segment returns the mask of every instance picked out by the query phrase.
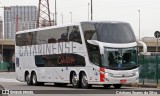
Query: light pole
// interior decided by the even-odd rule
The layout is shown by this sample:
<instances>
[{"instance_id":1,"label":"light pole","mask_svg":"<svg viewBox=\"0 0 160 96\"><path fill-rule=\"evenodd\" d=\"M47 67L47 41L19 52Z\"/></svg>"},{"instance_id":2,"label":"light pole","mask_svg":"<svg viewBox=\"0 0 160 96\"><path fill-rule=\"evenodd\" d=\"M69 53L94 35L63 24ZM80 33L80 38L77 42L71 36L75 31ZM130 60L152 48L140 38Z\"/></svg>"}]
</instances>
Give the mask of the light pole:
<instances>
[{"instance_id":1,"label":"light pole","mask_svg":"<svg viewBox=\"0 0 160 96\"><path fill-rule=\"evenodd\" d=\"M3 42L1 46L1 51L2 59L1 63L3 63ZM3 24L3 28L1 36L2 36L1 39L3 40L4 39L3 34L4 30L4 26ZM4 11L4 7L3 6L1 7L0 8L3 8ZM0 3L1 3L1 2L0 1Z\"/></svg>"},{"instance_id":2,"label":"light pole","mask_svg":"<svg viewBox=\"0 0 160 96\"><path fill-rule=\"evenodd\" d=\"M91 21L93 18L93 7L92 0L91 1Z\"/></svg>"},{"instance_id":3,"label":"light pole","mask_svg":"<svg viewBox=\"0 0 160 96\"><path fill-rule=\"evenodd\" d=\"M49 13L53 15L53 27L55 23L54 14L54 13Z\"/></svg>"},{"instance_id":4,"label":"light pole","mask_svg":"<svg viewBox=\"0 0 160 96\"><path fill-rule=\"evenodd\" d=\"M62 25L63 23L63 13L61 13L62 19Z\"/></svg>"},{"instance_id":5,"label":"light pole","mask_svg":"<svg viewBox=\"0 0 160 96\"><path fill-rule=\"evenodd\" d=\"M57 7L56 0L55 1L55 25L57 25L57 10L56 5Z\"/></svg>"},{"instance_id":6,"label":"light pole","mask_svg":"<svg viewBox=\"0 0 160 96\"><path fill-rule=\"evenodd\" d=\"M71 14L71 24L72 22L72 12L68 12Z\"/></svg>"},{"instance_id":7,"label":"light pole","mask_svg":"<svg viewBox=\"0 0 160 96\"><path fill-rule=\"evenodd\" d=\"M139 14L139 41L140 39L140 10L138 10Z\"/></svg>"},{"instance_id":8,"label":"light pole","mask_svg":"<svg viewBox=\"0 0 160 96\"><path fill-rule=\"evenodd\" d=\"M160 36L160 32L158 31L157 30L154 34L157 39L156 54L156 73L157 85L158 87L158 71L159 73L158 68L158 40Z\"/></svg>"},{"instance_id":9,"label":"light pole","mask_svg":"<svg viewBox=\"0 0 160 96\"><path fill-rule=\"evenodd\" d=\"M88 21L89 19L89 7L90 3L88 3Z\"/></svg>"},{"instance_id":10,"label":"light pole","mask_svg":"<svg viewBox=\"0 0 160 96\"><path fill-rule=\"evenodd\" d=\"M54 18L54 12L53 14L53 26L55 21Z\"/></svg>"}]
</instances>

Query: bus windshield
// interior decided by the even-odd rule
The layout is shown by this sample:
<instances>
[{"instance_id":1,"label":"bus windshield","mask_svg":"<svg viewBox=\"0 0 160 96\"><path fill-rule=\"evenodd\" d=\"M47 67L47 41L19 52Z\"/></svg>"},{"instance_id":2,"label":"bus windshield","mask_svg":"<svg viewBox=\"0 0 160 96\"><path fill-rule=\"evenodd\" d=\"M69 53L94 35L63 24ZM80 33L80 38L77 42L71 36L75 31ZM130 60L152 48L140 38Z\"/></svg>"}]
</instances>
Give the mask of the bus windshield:
<instances>
[{"instance_id":1,"label":"bus windshield","mask_svg":"<svg viewBox=\"0 0 160 96\"><path fill-rule=\"evenodd\" d=\"M130 25L131 24L125 23L118 23L110 22L96 23L92 22L90 23L82 23L82 29L84 33L85 39L93 40L97 40L101 42L112 43L127 43L136 42L136 39L133 31Z\"/></svg>"},{"instance_id":2,"label":"bus windshield","mask_svg":"<svg viewBox=\"0 0 160 96\"><path fill-rule=\"evenodd\" d=\"M128 23L98 23L94 26L96 26L97 34L99 41L103 42L112 43L129 43L134 42L136 41L135 36L131 27Z\"/></svg>"},{"instance_id":3,"label":"bus windshield","mask_svg":"<svg viewBox=\"0 0 160 96\"><path fill-rule=\"evenodd\" d=\"M133 48L129 48L119 49L113 48L115 49L111 48L104 48L104 56L102 66L105 68L107 68L115 70L127 70L132 69L138 67L137 62L137 58L136 60L137 56L137 51L135 47Z\"/></svg>"}]
</instances>

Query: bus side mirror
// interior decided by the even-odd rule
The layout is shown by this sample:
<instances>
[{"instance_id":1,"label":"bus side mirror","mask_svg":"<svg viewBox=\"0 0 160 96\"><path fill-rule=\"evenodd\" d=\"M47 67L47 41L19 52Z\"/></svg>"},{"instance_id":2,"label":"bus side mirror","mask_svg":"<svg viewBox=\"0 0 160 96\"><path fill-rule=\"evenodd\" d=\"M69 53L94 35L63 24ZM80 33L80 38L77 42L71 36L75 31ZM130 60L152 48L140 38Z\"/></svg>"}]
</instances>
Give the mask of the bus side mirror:
<instances>
[{"instance_id":1,"label":"bus side mirror","mask_svg":"<svg viewBox=\"0 0 160 96\"><path fill-rule=\"evenodd\" d=\"M143 50L144 51L139 53L144 55L147 54L147 46L144 42L140 41L137 41L137 43L142 45L143 49Z\"/></svg>"},{"instance_id":2,"label":"bus side mirror","mask_svg":"<svg viewBox=\"0 0 160 96\"><path fill-rule=\"evenodd\" d=\"M87 42L94 45L98 45L100 50L100 54L104 54L104 48L102 43L96 40L87 40Z\"/></svg>"}]
</instances>

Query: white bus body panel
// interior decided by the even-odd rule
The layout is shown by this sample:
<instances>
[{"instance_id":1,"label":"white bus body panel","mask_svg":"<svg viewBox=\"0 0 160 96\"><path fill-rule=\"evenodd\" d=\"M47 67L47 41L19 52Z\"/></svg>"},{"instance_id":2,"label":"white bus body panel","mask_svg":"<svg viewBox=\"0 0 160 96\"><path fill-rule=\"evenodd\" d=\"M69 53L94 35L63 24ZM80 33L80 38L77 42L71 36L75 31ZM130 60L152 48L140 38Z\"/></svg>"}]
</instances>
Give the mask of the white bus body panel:
<instances>
[{"instance_id":1,"label":"white bus body panel","mask_svg":"<svg viewBox=\"0 0 160 96\"><path fill-rule=\"evenodd\" d=\"M129 84L134 83L132 84L140 82L139 81L139 77L138 68L130 70L119 70L121 71L115 70L105 69L104 78L103 77L104 81L100 81L100 72L99 70L93 71L91 72L95 73L93 77L89 77L87 78L91 78L95 79L93 80L88 79L90 85L91 84ZM121 80L125 80L125 82L121 82Z\"/></svg>"},{"instance_id":2,"label":"white bus body panel","mask_svg":"<svg viewBox=\"0 0 160 96\"><path fill-rule=\"evenodd\" d=\"M82 42L82 44L74 43L77 48L74 50L76 55L77 54L78 54L84 57L86 65L83 67L37 67L35 64L35 60L34 56L19 56L18 54L19 50L16 49L18 49L20 48L16 46L16 48L15 48L17 53L16 54L16 58L19 58L19 67L16 67L17 79L17 80L22 81L26 80L24 79L25 71L27 71L31 74L32 71L35 71L37 76L37 81L42 82L51 82L66 83L70 83L70 75L71 71L77 72L76 73L78 76L80 72L83 71L86 73L89 85L90 84L120 84L120 80L126 80L125 84L126 83L137 83L138 81L139 75L137 69L138 71L138 68L130 70L113 70L105 69L104 77L104 82L101 82L100 79L100 67L93 64L89 61L89 58L87 53L86 46L84 42L85 41L83 37ZM138 46L136 42L127 44L118 44L102 43L101 41L101 43L104 47L121 48L125 48ZM82 32L82 30L80 28L80 32ZM34 30L32 31L38 31L36 30L32 29ZM25 32L21 32L19 33L23 33ZM82 33L81 34L81 38L82 37ZM38 45L33 45L36 46ZM30 32L29 30L28 32ZM65 54L65 51L64 52ZM78 78L79 80L79 77Z\"/></svg>"}]
</instances>

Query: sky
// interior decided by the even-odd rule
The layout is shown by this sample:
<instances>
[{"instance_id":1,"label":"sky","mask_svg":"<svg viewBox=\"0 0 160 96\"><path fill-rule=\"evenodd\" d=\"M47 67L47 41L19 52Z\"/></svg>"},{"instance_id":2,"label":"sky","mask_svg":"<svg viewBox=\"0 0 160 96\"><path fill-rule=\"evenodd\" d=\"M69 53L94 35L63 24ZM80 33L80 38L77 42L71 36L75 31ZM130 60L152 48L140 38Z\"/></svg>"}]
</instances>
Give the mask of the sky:
<instances>
[{"instance_id":1,"label":"sky","mask_svg":"<svg viewBox=\"0 0 160 96\"><path fill-rule=\"evenodd\" d=\"M108 21L122 21L130 23L135 33L136 37L138 37L139 35L139 11L137 10L140 10L140 36L142 37L153 37L155 31L160 31L160 0L93 0L93 20L98 21L98 20L103 21L103 20ZM62 13L63 15L63 24L66 24L71 23L71 16L70 12L72 12L72 21L74 22L87 21L88 19L88 3L92 2L90 1L92 0L57 0L57 21L58 25L62 25ZM38 4L39 0L0 0L0 6L26 6L31 5L38 6ZM50 8L51 12L54 13L55 4L55 0L49 0ZM4 9L0 8L0 16L3 17L3 10ZM90 15L90 7L89 9L89 17Z\"/></svg>"}]
</instances>

